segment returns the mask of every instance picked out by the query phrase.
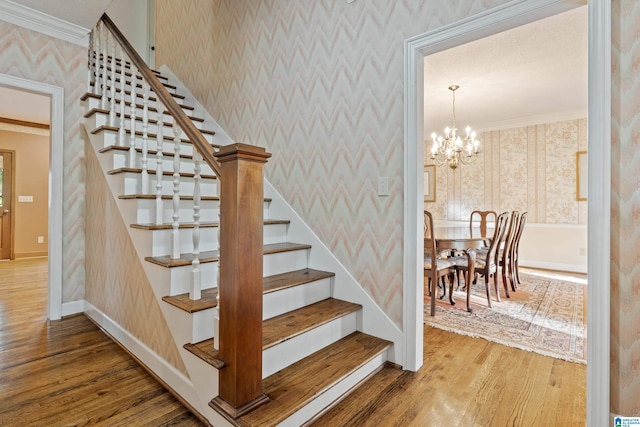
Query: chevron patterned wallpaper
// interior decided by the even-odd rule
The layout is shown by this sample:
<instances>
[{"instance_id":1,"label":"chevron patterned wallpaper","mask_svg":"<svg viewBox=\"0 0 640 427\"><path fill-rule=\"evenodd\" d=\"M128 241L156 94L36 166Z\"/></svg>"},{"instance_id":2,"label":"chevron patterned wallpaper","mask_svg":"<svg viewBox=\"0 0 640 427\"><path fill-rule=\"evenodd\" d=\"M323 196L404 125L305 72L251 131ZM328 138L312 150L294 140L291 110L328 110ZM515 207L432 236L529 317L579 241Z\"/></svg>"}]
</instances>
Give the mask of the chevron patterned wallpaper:
<instances>
[{"instance_id":1,"label":"chevron patterned wallpaper","mask_svg":"<svg viewBox=\"0 0 640 427\"><path fill-rule=\"evenodd\" d=\"M188 374L150 284L127 232L127 227L121 217L98 161L89 142L87 142L86 153L86 186L92 197L88 198L86 208L87 228L91 230L91 236L86 245L86 300L91 303L173 366L187 376ZM112 268L116 263L119 268Z\"/></svg>"},{"instance_id":2,"label":"chevron patterned wallpaper","mask_svg":"<svg viewBox=\"0 0 640 427\"><path fill-rule=\"evenodd\" d=\"M156 4L156 64L167 64L234 140L266 147L273 155L266 168L266 174L271 181L397 325L402 326L403 138L403 41L408 38L506 2L498 0L478 0L459 2L444 0L358 0L350 4L345 1L327 0L286 1L282 0L219 0L208 2L197 0L170 1L158 0ZM390 197L377 197L377 177L389 177Z\"/></svg>"},{"instance_id":3,"label":"chevron patterned wallpaper","mask_svg":"<svg viewBox=\"0 0 640 427\"><path fill-rule=\"evenodd\" d=\"M640 45L637 38L640 33L640 3L636 1L612 0L612 147L611 160L612 164L611 267L611 413L640 417L640 217L640 187L637 182L640 172L640 152L639 148L640 122Z\"/></svg>"},{"instance_id":4,"label":"chevron patterned wallpaper","mask_svg":"<svg viewBox=\"0 0 640 427\"><path fill-rule=\"evenodd\" d=\"M79 99L86 90L86 50L80 46L41 34L0 20L0 73L59 86L64 88L64 124L63 227L63 302L82 300L84 296L84 198L85 194L84 179L84 149L80 126L83 112Z\"/></svg>"}]
</instances>

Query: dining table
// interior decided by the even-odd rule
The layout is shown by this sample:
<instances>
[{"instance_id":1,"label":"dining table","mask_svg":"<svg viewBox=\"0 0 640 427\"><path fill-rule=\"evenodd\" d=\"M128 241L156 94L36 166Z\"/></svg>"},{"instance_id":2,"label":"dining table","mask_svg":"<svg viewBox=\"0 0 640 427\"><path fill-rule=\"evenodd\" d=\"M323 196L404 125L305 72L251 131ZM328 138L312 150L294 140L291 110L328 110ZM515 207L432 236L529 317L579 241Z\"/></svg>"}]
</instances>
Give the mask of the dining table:
<instances>
[{"instance_id":1,"label":"dining table","mask_svg":"<svg viewBox=\"0 0 640 427\"><path fill-rule=\"evenodd\" d=\"M467 257L468 265L468 275L465 281L467 312L473 311L470 305L471 285L471 281L474 276L474 269L476 257L476 249L490 246L491 238L486 236L493 236L493 230L488 230L484 236L481 234L480 229L473 229L469 227L434 227L433 237L435 240L435 245L438 252L446 250L456 251L463 251ZM431 292L430 311L431 316L435 316L436 296L435 288L437 283L436 272L434 269L432 280L434 291ZM429 247L431 244L431 238L424 237L424 247ZM452 305L456 305L452 295L450 295L450 301Z\"/></svg>"}]
</instances>

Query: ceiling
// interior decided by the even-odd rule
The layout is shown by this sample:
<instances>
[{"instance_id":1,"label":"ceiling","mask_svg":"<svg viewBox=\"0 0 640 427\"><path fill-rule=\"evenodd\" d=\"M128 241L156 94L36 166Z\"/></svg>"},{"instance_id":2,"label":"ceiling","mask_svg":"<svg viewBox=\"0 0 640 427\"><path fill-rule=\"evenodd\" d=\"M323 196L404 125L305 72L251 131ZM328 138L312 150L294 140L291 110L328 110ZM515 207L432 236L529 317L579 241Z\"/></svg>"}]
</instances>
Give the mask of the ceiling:
<instances>
[{"instance_id":1,"label":"ceiling","mask_svg":"<svg viewBox=\"0 0 640 427\"><path fill-rule=\"evenodd\" d=\"M453 84L461 86L456 92L456 111L457 127L462 130L468 125L477 131L490 130L586 117L588 101L587 95L588 81L588 39L587 6L582 7L425 57L424 66L424 85L425 139L430 140L430 135L434 132L442 134L444 128L452 125L452 93L447 88Z\"/></svg>"}]
</instances>

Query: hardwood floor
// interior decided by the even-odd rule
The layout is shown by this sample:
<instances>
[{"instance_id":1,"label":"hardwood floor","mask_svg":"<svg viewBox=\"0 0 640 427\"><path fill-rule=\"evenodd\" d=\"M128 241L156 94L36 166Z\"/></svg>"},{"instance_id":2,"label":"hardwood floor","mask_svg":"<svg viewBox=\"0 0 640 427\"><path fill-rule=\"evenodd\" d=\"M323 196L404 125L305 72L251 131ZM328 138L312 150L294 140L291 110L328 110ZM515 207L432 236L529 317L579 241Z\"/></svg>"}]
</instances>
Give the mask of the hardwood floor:
<instances>
[{"instance_id":1,"label":"hardwood floor","mask_svg":"<svg viewBox=\"0 0 640 427\"><path fill-rule=\"evenodd\" d=\"M312 425L316 426L544 426L584 426L586 421L586 366L540 355L486 341L432 328L426 326L424 336L424 367L414 374L388 366Z\"/></svg>"},{"instance_id":2,"label":"hardwood floor","mask_svg":"<svg viewBox=\"0 0 640 427\"><path fill-rule=\"evenodd\" d=\"M55 322L46 322L46 259L0 262L0 425L39 426L93 425L116 426L198 426L204 425L118 346L83 315L74 316ZM387 366L360 388L315 422L315 426L559 426L584 426L586 417L586 367L485 341L427 327L424 334L424 367L416 374Z\"/></svg>"},{"instance_id":3,"label":"hardwood floor","mask_svg":"<svg viewBox=\"0 0 640 427\"><path fill-rule=\"evenodd\" d=\"M0 262L0 425L17 426L68 426L75 425L134 426L199 426L204 425L167 391L132 358L83 315L71 316L60 321L48 322L46 318L47 288L47 273L46 258Z\"/></svg>"}]
</instances>

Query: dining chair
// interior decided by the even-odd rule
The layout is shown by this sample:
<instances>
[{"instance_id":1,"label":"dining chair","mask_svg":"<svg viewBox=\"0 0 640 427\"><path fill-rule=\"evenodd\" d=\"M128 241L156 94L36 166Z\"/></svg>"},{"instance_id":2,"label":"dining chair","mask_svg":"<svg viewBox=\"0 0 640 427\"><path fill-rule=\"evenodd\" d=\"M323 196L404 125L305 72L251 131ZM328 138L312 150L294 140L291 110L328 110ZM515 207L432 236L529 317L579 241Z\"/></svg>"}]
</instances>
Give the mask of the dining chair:
<instances>
[{"instance_id":1,"label":"dining chair","mask_svg":"<svg viewBox=\"0 0 640 427\"><path fill-rule=\"evenodd\" d=\"M473 237L474 225L474 221L479 221L480 237L487 238L487 223L492 219L494 224L497 219L497 213L494 211L485 211L475 210L471 212L470 217L469 223L470 229L470 236Z\"/></svg>"},{"instance_id":2,"label":"dining chair","mask_svg":"<svg viewBox=\"0 0 640 427\"><path fill-rule=\"evenodd\" d=\"M515 285L521 284L519 275L518 260L519 248L520 242L526 221L527 217L527 211L521 214L519 223L518 228L513 246L512 253L512 261L513 271L512 275L515 279Z\"/></svg>"},{"instance_id":3,"label":"dining chair","mask_svg":"<svg viewBox=\"0 0 640 427\"><path fill-rule=\"evenodd\" d=\"M438 257L433 231L433 219L431 212L424 210L424 239L429 239L428 247L425 243L424 254L424 277L428 278L429 295L435 295L438 281L442 278L444 292L441 299L446 295L446 287L444 283L444 278L448 276L450 283L450 301L452 305L454 304L452 296L453 280L453 275L455 271L455 265L451 260ZM435 273L436 281L432 284L432 276L435 267Z\"/></svg>"},{"instance_id":4,"label":"dining chair","mask_svg":"<svg viewBox=\"0 0 640 427\"><path fill-rule=\"evenodd\" d=\"M455 265L456 272L462 271L465 275L465 286L471 286L473 280L474 285L477 281L477 275L482 275L484 277L488 306L492 307L489 282L493 278L497 301L500 301L500 294L498 289L497 276L498 269L497 262L497 253L505 234L509 215L508 212L504 212L496 218L494 232L488 250L478 253L475 263L475 273L473 278L469 277L468 260L466 256L458 256L451 258ZM458 287L459 285L459 274L458 276Z\"/></svg>"},{"instance_id":5,"label":"dining chair","mask_svg":"<svg viewBox=\"0 0 640 427\"><path fill-rule=\"evenodd\" d=\"M520 221L520 213L517 211L512 211L509 217L509 222L504 241L504 247L498 254L499 266L502 271L502 279L507 297L510 297L508 289L508 283L515 293L516 287L514 275L513 258L514 257L513 252L517 231Z\"/></svg>"}]
</instances>

